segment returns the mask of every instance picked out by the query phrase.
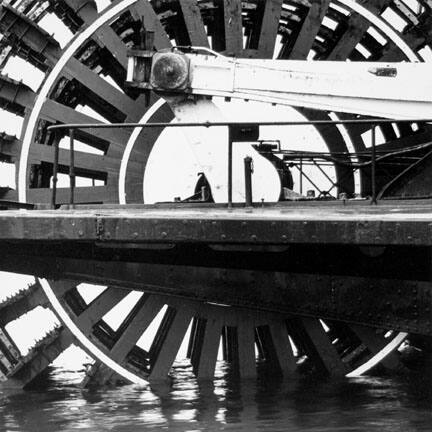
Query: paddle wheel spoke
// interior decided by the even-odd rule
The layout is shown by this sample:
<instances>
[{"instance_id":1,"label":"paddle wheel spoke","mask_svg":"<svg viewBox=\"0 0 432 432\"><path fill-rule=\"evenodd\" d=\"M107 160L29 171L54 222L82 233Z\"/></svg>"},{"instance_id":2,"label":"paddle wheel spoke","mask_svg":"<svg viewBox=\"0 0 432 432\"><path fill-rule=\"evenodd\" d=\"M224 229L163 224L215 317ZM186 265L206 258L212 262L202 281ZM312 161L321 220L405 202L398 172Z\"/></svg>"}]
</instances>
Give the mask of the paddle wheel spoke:
<instances>
[{"instance_id":1,"label":"paddle wheel spoke","mask_svg":"<svg viewBox=\"0 0 432 432\"><path fill-rule=\"evenodd\" d=\"M165 379L174 362L176 356L185 335L190 322L192 318L190 311L183 309L176 310L172 308L168 308L165 314L149 352L151 362L149 379L154 381Z\"/></svg>"},{"instance_id":2,"label":"paddle wheel spoke","mask_svg":"<svg viewBox=\"0 0 432 432\"><path fill-rule=\"evenodd\" d=\"M209 315L203 323L204 328L201 332L202 336L196 340L193 353L193 357L191 360L196 375L198 379L213 379L215 371L222 331L223 323L217 312Z\"/></svg>"},{"instance_id":3,"label":"paddle wheel spoke","mask_svg":"<svg viewBox=\"0 0 432 432\"><path fill-rule=\"evenodd\" d=\"M282 50L279 54L280 58L289 58L295 60L303 60L307 58L309 53L312 48L330 4L330 0L316 0L311 2L311 6L308 10L299 30L296 33L295 38L288 38L284 43Z\"/></svg>"},{"instance_id":4,"label":"paddle wheel spoke","mask_svg":"<svg viewBox=\"0 0 432 432\"><path fill-rule=\"evenodd\" d=\"M345 375L347 370L335 348L332 344L323 327L319 320L310 318L304 318L295 324L296 338L300 338L301 343L304 344L305 351L314 364L332 376L340 377Z\"/></svg>"},{"instance_id":5,"label":"paddle wheel spoke","mask_svg":"<svg viewBox=\"0 0 432 432\"><path fill-rule=\"evenodd\" d=\"M326 59L331 60L344 60L350 56L350 55L362 40L370 26L370 22L363 17L357 14L352 15L346 24L346 29L339 39ZM390 3L390 0L380 0L378 1L368 1L362 2L362 6L372 13L379 15L382 10Z\"/></svg>"},{"instance_id":6,"label":"paddle wheel spoke","mask_svg":"<svg viewBox=\"0 0 432 432\"><path fill-rule=\"evenodd\" d=\"M205 28L198 3L196 0L179 0L179 4L181 8L183 18L186 29L189 44L194 46L207 47L209 46L206 29Z\"/></svg>"}]
</instances>

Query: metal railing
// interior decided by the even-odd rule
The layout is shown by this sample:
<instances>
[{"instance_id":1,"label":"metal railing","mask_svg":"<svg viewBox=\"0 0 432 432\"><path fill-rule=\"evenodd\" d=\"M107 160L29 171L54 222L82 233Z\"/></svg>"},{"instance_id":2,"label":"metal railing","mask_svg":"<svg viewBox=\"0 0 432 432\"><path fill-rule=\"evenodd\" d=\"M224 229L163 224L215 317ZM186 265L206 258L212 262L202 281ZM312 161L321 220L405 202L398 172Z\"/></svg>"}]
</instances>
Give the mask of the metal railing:
<instances>
[{"instance_id":1,"label":"metal railing","mask_svg":"<svg viewBox=\"0 0 432 432\"><path fill-rule=\"evenodd\" d=\"M227 201L228 207L231 208L233 204L232 196L233 188L232 166L233 152L233 128L249 128L255 126L317 126L340 125L371 125L371 204L377 204L378 200L376 185L376 165L377 161L376 144L376 128L384 124L398 124L403 123L407 124L428 123L432 123L432 119L385 119L374 118L370 119L340 120L284 121L244 122L200 122L168 123L164 122L148 123L101 123L69 124L51 125L46 129L57 133L61 130L69 130L70 146L69 150L70 154L69 176L70 180L70 205L74 206L74 196L76 183L75 178L74 143L76 130L91 129L132 128L162 128L203 127L207 128L214 127L228 127L228 177L227 182L228 186ZM56 207L56 200L58 176L59 156L59 145L60 139L54 139L53 183L51 202L52 209Z\"/></svg>"}]
</instances>

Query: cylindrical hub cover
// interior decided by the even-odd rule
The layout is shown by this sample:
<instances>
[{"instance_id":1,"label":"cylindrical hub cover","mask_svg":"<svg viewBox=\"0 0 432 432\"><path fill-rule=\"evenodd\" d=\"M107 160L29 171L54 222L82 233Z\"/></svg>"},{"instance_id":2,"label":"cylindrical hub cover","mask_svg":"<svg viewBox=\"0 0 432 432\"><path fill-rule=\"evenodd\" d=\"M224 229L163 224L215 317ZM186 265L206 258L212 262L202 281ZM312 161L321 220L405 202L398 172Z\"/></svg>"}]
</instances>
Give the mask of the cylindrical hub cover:
<instances>
[{"instance_id":1,"label":"cylindrical hub cover","mask_svg":"<svg viewBox=\"0 0 432 432\"><path fill-rule=\"evenodd\" d=\"M153 62L150 83L155 90L168 91L177 91L187 89L189 82L189 59L184 54L173 52L167 52L163 53L156 53L153 58Z\"/></svg>"}]
</instances>

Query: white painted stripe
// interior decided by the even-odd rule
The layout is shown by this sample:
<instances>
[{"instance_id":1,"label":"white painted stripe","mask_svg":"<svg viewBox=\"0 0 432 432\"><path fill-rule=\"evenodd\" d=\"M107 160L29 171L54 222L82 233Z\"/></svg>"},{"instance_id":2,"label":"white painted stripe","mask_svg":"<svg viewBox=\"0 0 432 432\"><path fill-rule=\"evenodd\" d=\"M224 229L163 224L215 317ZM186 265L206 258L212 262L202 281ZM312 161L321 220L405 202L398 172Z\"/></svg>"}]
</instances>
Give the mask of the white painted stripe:
<instances>
[{"instance_id":1,"label":"white painted stripe","mask_svg":"<svg viewBox=\"0 0 432 432\"><path fill-rule=\"evenodd\" d=\"M19 201L26 202L26 180L27 162L35 128L41 112L43 105L62 70L68 61L82 44L88 40L95 31L133 4L139 0L123 0L108 10L98 18L87 28L77 35L68 46L61 57L48 76L42 86L28 121L22 142L22 147L21 151L18 175L18 193Z\"/></svg>"},{"instance_id":2,"label":"white painted stripe","mask_svg":"<svg viewBox=\"0 0 432 432\"><path fill-rule=\"evenodd\" d=\"M92 355L121 376L132 383L140 385L147 386L148 382L136 375L126 369L113 360L90 341L81 331L70 317L57 298L50 285L46 279L38 279L47 297L54 308L56 313L60 319L68 328L76 338L89 352Z\"/></svg>"},{"instance_id":3,"label":"white painted stripe","mask_svg":"<svg viewBox=\"0 0 432 432\"><path fill-rule=\"evenodd\" d=\"M127 167L131 152L136 141L142 129L139 127L135 128L130 136L124 152L122 158L120 166L119 175L119 182L118 186L119 196L119 204L126 204L126 192L125 187ZM153 104L150 108L141 119L138 123L147 123L151 117L155 114L157 110L165 104L165 100L161 98Z\"/></svg>"},{"instance_id":4,"label":"white painted stripe","mask_svg":"<svg viewBox=\"0 0 432 432\"><path fill-rule=\"evenodd\" d=\"M396 349L400 346L400 345L406 338L408 334L401 331L395 338L373 357L365 363L356 369L346 375L346 377L359 377L367 372L383 360Z\"/></svg>"}]
</instances>

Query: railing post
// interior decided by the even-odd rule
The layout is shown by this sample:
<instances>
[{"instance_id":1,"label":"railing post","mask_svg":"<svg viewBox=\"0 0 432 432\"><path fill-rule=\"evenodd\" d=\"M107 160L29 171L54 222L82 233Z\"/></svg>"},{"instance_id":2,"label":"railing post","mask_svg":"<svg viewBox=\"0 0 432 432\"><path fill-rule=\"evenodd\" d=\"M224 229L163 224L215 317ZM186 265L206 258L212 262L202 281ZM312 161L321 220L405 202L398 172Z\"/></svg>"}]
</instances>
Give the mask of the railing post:
<instances>
[{"instance_id":1,"label":"railing post","mask_svg":"<svg viewBox=\"0 0 432 432\"><path fill-rule=\"evenodd\" d=\"M228 127L228 208L232 208L233 205L232 200L232 191L233 187L232 174L232 165L233 151L232 132L232 128L229 124Z\"/></svg>"},{"instance_id":2,"label":"railing post","mask_svg":"<svg viewBox=\"0 0 432 432\"><path fill-rule=\"evenodd\" d=\"M74 204L74 200L75 178L74 156L74 138L75 130L73 129L69 129L70 145L70 165L69 169L70 187L70 205L73 206Z\"/></svg>"},{"instance_id":3,"label":"railing post","mask_svg":"<svg viewBox=\"0 0 432 432\"><path fill-rule=\"evenodd\" d=\"M244 158L245 180L245 203L246 207L252 207L253 203L252 194L252 183L253 163L253 159L249 156L248 156Z\"/></svg>"},{"instance_id":4,"label":"railing post","mask_svg":"<svg viewBox=\"0 0 432 432\"><path fill-rule=\"evenodd\" d=\"M303 192L303 159L301 156L300 161L300 193L302 196Z\"/></svg>"},{"instance_id":5,"label":"railing post","mask_svg":"<svg viewBox=\"0 0 432 432\"><path fill-rule=\"evenodd\" d=\"M371 205L377 205L376 179L376 126L374 123L372 126L372 137L371 158L372 165L371 167L371 171L372 191L372 196Z\"/></svg>"},{"instance_id":6,"label":"railing post","mask_svg":"<svg viewBox=\"0 0 432 432\"><path fill-rule=\"evenodd\" d=\"M58 170L59 150L60 132L57 130L55 130L54 135L54 150L53 173L52 182L53 184L52 189L51 204L51 208L55 210L56 202L57 183L58 179Z\"/></svg>"}]
</instances>

